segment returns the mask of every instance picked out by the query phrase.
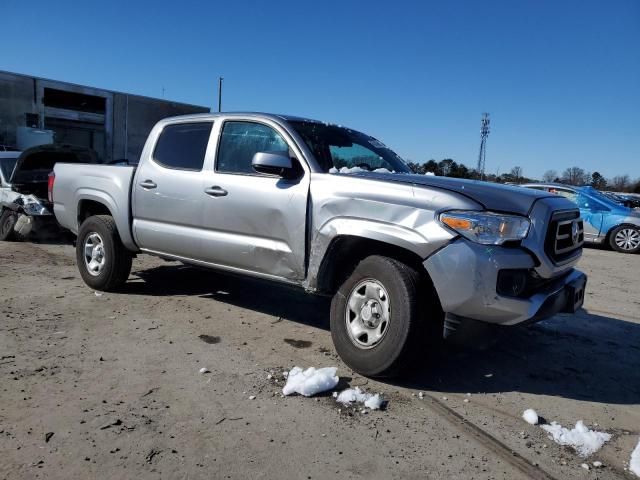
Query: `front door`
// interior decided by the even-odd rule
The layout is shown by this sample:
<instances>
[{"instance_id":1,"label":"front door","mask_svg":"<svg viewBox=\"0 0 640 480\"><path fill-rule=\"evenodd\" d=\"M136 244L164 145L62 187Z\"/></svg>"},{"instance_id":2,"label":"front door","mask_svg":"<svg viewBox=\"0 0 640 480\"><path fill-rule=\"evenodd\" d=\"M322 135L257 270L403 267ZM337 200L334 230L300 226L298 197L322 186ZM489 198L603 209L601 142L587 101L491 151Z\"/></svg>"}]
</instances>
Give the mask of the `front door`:
<instances>
[{"instance_id":1,"label":"front door","mask_svg":"<svg viewBox=\"0 0 640 480\"><path fill-rule=\"evenodd\" d=\"M207 169L203 175L207 197L203 202L205 238L203 242L203 260L213 263L248 271L294 280L304 279L305 272L306 218L310 174L297 159L293 160L299 168L299 177L290 181L275 175L260 174L254 171L251 164L253 155L258 152L277 152L295 156L296 147L283 129L274 123L234 119L217 126L220 131L215 163L212 169Z\"/></svg>"},{"instance_id":2,"label":"front door","mask_svg":"<svg viewBox=\"0 0 640 480\"><path fill-rule=\"evenodd\" d=\"M133 231L136 242L141 248L157 252L188 258L197 258L201 257L202 241L203 205L208 198L203 192L203 167L213 122L196 122L192 121L166 125L160 133L153 151L146 154L136 173L132 190L133 210Z\"/></svg>"},{"instance_id":3,"label":"front door","mask_svg":"<svg viewBox=\"0 0 640 480\"><path fill-rule=\"evenodd\" d=\"M608 208L596 200L579 192L576 198L576 202L578 205L584 224L585 241L597 242L601 235L604 235L603 229L603 225L605 217L610 211Z\"/></svg>"},{"instance_id":4,"label":"front door","mask_svg":"<svg viewBox=\"0 0 640 480\"><path fill-rule=\"evenodd\" d=\"M603 212L597 209L595 203L582 193L571 189L553 187L548 190L564 197L575 203L580 210L580 215L583 221L584 229L584 237L586 242L593 242L598 239L602 225L603 216Z\"/></svg>"}]
</instances>

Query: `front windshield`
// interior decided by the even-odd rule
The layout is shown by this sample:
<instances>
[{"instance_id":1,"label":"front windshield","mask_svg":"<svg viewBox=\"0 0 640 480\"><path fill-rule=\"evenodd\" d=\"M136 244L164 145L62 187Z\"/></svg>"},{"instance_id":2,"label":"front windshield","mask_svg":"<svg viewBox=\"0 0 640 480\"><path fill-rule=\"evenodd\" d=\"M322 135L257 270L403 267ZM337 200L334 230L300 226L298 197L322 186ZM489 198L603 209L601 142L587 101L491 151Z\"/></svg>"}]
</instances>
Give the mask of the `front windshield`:
<instances>
[{"instance_id":1,"label":"front windshield","mask_svg":"<svg viewBox=\"0 0 640 480\"><path fill-rule=\"evenodd\" d=\"M302 138L317 160L324 172L339 172L363 170L367 171L386 170L392 172L411 173L410 169L399 156L375 138L347 128L310 121L290 121L289 123Z\"/></svg>"},{"instance_id":2,"label":"front windshield","mask_svg":"<svg viewBox=\"0 0 640 480\"><path fill-rule=\"evenodd\" d=\"M605 195L594 188L591 187L587 187L583 189L590 195L596 199L600 201L606 205L614 207L620 207L622 202L617 202L611 198Z\"/></svg>"},{"instance_id":3,"label":"front windshield","mask_svg":"<svg viewBox=\"0 0 640 480\"><path fill-rule=\"evenodd\" d=\"M17 161L17 157L12 157L14 158L8 157L10 158L0 158L0 169L2 172L2 176L7 182L12 173L14 168Z\"/></svg>"}]
</instances>

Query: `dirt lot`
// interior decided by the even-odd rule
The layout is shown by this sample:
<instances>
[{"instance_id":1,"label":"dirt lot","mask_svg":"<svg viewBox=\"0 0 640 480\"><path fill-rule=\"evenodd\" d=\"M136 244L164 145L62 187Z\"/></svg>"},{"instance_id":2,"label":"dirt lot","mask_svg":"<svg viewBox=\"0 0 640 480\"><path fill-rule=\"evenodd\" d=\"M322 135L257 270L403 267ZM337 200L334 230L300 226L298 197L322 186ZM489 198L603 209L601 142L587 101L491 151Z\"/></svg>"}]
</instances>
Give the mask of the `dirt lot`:
<instances>
[{"instance_id":1,"label":"dirt lot","mask_svg":"<svg viewBox=\"0 0 640 480\"><path fill-rule=\"evenodd\" d=\"M149 257L135 259L133 274L122 293L97 295L83 284L76 269L72 246L0 242L0 478L109 478L448 478L633 478L624 468L640 434L640 257L587 249L581 266L590 276L585 310L574 317L559 316L529 328L510 330L498 345L486 351L452 350L426 360L435 364L397 383L380 383L353 374L334 354L328 329L328 302L286 287L204 271ZM319 398L281 397L282 372L294 366L338 366L342 384L382 393L389 401L386 411L365 412L338 406L329 394ZM520 418L524 408L534 408L547 420L571 426L578 420L613 434L613 439L591 458L585 459L549 440L541 428L527 424ZM582 462L603 461L603 468L582 469ZM203 365L212 371L208 374L197 373Z\"/></svg>"}]
</instances>

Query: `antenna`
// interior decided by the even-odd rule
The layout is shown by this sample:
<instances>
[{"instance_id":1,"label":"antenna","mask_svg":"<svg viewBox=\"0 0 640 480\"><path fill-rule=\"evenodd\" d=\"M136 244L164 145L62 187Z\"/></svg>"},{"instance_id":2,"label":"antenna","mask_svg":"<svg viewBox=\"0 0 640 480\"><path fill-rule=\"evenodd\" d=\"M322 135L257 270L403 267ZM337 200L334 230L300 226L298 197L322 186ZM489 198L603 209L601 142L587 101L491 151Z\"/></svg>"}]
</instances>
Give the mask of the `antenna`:
<instances>
[{"instance_id":1,"label":"antenna","mask_svg":"<svg viewBox=\"0 0 640 480\"><path fill-rule=\"evenodd\" d=\"M490 124L489 113L483 113L481 121L481 127L480 131L481 135L481 139L480 148L477 166L477 170L480 176L480 180L484 180L486 157L486 141L490 130L489 126Z\"/></svg>"},{"instance_id":2,"label":"antenna","mask_svg":"<svg viewBox=\"0 0 640 480\"><path fill-rule=\"evenodd\" d=\"M222 104L222 91L223 81L224 79L221 75L218 80L218 112L221 112Z\"/></svg>"}]
</instances>

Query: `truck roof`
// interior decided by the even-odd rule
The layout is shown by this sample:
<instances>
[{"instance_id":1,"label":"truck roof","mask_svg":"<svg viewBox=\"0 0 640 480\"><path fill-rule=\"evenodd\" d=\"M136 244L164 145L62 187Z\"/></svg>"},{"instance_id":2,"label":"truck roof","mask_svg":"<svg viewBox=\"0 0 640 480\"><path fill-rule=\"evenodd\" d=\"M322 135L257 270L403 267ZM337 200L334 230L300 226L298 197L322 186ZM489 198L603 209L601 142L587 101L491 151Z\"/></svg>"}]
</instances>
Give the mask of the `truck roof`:
<instances>
[{"instance_id":1,"label":"truck roof","mask_svg":"<svg viewBox=\"0 0 640 480\"><path fill-rule=\"evenodd\" d=\"M162 120L169 123L173 120L186 120L190 119L199 120L212 120L221 117L231 117L235 116L242 117L248 117L268 118L276 120L295 121L300 121L327 124L333 124L330 122L325 122L318 120L293 115L268 113L264 112L238 111L236 112L204 113L183 115L179 116L169 117Z\"/></svg>"}]
</instances>

